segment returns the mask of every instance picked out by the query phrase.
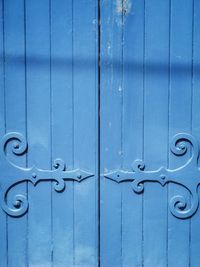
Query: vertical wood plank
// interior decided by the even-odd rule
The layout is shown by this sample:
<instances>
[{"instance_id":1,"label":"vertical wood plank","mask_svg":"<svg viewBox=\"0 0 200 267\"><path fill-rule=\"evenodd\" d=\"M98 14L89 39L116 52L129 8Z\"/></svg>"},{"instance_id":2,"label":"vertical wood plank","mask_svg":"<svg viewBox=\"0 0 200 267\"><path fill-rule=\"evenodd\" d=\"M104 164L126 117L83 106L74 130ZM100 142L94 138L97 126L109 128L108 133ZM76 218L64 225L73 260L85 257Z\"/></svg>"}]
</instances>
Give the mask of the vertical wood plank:
<instances>
[{"instance_id":1,"label":"vertical wood plank","mask_svg":"<svg viewBox=\"0 0 200 267\"><path fill-rule=\"evenodd\" d=\"M97 62L97 48L98 40L97 27L98 23L97 18L97 1L83 1L73 0L73 81L74 129L74 167L85 169L95 174L93 178L84 180L80 183L74 183L74 266L78 267L87 266L97 266L97 232L97 183L98 179L97 174L97 151L98 141L97 136L98 110L97 99L98 95Z\"/></svg>"},{"instance_id":2,"label":"vertical wood plank","mask_svg":"<svg viewBox=\"0 0 200 267\"><path fill-rule=\"evenodd\" d=\"M199 142L200 138L200 123L199 125L200 117L200 111L199 107L200 99L200 89L199 91L200 85L200 52L199 54L200 48L200 26L199 28L200 22L200 2L196 0L194 0L193 9L193 41L192 46L193 54L192 52L193 57L192 84L193 94L192 103L193 107L192 114L192 134L196 137ZM191 220L191 241L190 254L191 252L190 261L190 266L195 267L196 267L200 266L200 258L198 257L199 253L200 241L200 234L199 227L200 215L200 211L198 208L198 210ZM192 180L195 177L191 177Z\"/></svg>"},{"instance_id":3,"label":"vertical wood plank","mask_svg":"<svg viewBox=\"0 0 200 267\"><path fill-rule=\"evenodd\" d=\"M124 31L123 38L123 83L122 87L123 93L123 140L123 169L131 171L134 159L143 159L143 79L144 37L144 1L140 1L135 1L128 7L128 11L123 20L123 27ZM123 189L122 194L122 266L142 266L142 229L143 225L142 218L143 214L142 205L143 194L138 195L134 193L130 185L131 184L123 183L122 186Z\"/></svg>"},{"instance_id":4,"label":"vertical wood plank","mask_svg":"<svg viewBox=\"0 0 200 267\"><path fill-rule=\"evenodd\" d=\"M191 74L192 52L192 11L193 3L189 0L184 0L180 6L180 0L171 1L171 32L170 37L171 41L170 48L170 105L169 142L175 134L182 132L191 132ZM190 227L190 220L181 220L176 218L169 212L168 221L168 265L172 267L184 267L189 266ZM188 160L188 155L183 156L178 158L170 155L170 168L175 168L184 164ZM169 185L169 200L176 195L182 195L187 196L187 192L179 186L173 185Z\"/></svg>"},{"instance_id":5,"label":"vertical wood plank","mask_svg":"<svg viewBox=\"0 0 200 267\"><path fill-rule=\"evenodd\" d=\"M101 127L101 174L112 170L121 168L122 150L122 26L123 22L122 17L122 1L101 1ZM101 216L100 223L101 235L100 239L101 257L101 267L108 267L113 266L117 267L121 266L122 254L122 234L121 221L122 223L121 202L121 185L120 185L102 177L101 182Z\"/></svg>"},{"instance_id":6,"label":"vertical wood plank","mask_svg":"<svg viewBox=\"0 0 200 267\"><path fill-rule=\"evenodd\" d=\"M4 33L5 29L4 20L4 2L0 0L0 136L2 137L5 133L6 129L5 128L5 81L5 66L4 62L5 56L5 46ZM1 209L0 210L0 226L1 224L0 231L1 248L0 253L0 265L3 266L7 266L7 227L6 216L5 212Z\"/></svg>"},{"instance_id":7,"label":"vertical wood plank","mask_svg":"<svg viewBox=\"0 0 200 267\"><path fill-rule=\"evenodd\" d=\"M72 68L73 64L72 57L72 48L73 32L72 23L73 11L72 0L71 2L60 0L52 0L50 8L51 16L50 22L51 40L51 88L52 92L51 96L52 112L52 160L59 158L62 158L66 164L67 169L73 169L73 122L73 102L72 95L73 97ZM52 201L52 218L53 222L52 227L52 233L53 253L52 262L53 266L58 267L64 266L69 267L74 266L73 223L73 182L67 181L66 184L66 188L64 192L59 193L52 189L53 198Z\"/></svg>"},{"instance_id":8,"label":"vertical wood plank","mask_svg":"<svg viewBox=\"0 0 200 267\"><path fill-rule=\"evenodd\" d=\"M168 135L167 131L168 123L168 49L169 24L168 20L169 12L169 6L168 1L162 1L146 0L145 3L144 17L145 23L145 52L144 59L145 63L144 86L144 161L148 170L154 170L167 165L168 143ZM166 266L167 236L167 194L166 187L162 188L158 183L147 183L144 190L144 252L143 256L144 266ZM151 249L156 246L156 249Z\"/></svg>"},{"instance_id":9,"label":"vertical wood plank","mask_svg":"<svg viewBox=\"0 0 200 267\"><path fill-rule=\"evenodd\" d=\"M28 166L36 165L38 168L51 169L51 153L50 112L51 114L50 105L51 104L50 97L50 31L49 26L50 22L49 15L49 0L37 1L26 0L26 27L27 59L27 103L28 111L27 115L28 123L28 137L29 143ZM29 184L28 191L29 195L28 232L29 243L28 246L28 250L29 266L43 266L48 267L52 266L51 262L52 258L51 223L51 184L47 182L40 183L35 187Z\"/></svg>"},{"instance_id":10,"label":"vertical wood plank","mask_svg":"<svg viewBox=\"0 0 200 267\"><path fill-rule=\"evenodd\" d=\"M24 55L25 48L24 35L24 3L22 0L17 2L9 1L4 1L4 19L5 61L5 92L6 132L18 131L19 132L26 136L26 123L25 90L25 68L24 64L25 60ZM7 244L8 248L7 255L7 266L11 267L22 266L26 266L26 224L27 226L26 216L18 218L7 217ZM17 194L26 194L26 186L24 183L13 188L8 195L8 202L12 205L10 200ZM8 152L8 156L12 162L19 166L26 166L26 157L24 156L17 157L10 152Z\"/></svg>"}]
</instances>

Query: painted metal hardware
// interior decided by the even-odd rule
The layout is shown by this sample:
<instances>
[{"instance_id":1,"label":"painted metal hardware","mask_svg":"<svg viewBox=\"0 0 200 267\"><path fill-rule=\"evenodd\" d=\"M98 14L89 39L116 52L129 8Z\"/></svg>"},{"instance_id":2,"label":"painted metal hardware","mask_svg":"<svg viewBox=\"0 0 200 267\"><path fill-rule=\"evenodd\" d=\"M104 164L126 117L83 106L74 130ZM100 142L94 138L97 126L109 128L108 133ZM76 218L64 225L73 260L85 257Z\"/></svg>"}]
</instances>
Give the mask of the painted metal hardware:
<instances>
[{"instance_id":1,"label":"painted metal hardware","mask_svg":"<svg viewBox=\"0 0 200 267\"><path fill-rule=\"evenodd\" d=\"M44 181L55 181L54 187L55 191L60 192L65 189L65 181L69 180L74 181L80 182L87 178L94 176L93 174L80 169L68 170L65 169L65 162L61 159L57 159L54 161L53 170L45 170L39 169L34 166L30 168L25 168L17 166L10 161L6 155L6 150L9 142L12 146L11 152L17 156L22 155L27 152L28 145L23 135L17 132L13 132L5 135L2 139L0 145L0 160L1 176L5 177L1 181L0 185L1 189L1 206L4 211L9 215L15 217L22 216L27 212L29 204L27 196L23 194L19 194L15 195L11 202L8 202L7 199L9 191L16 185L25 182L29 182L36 186L39 182Z\"/></svg>"},{"instance_id":2,"label":"painted metal hardware","mask_svg":"<svg viewBox=\"0 0 200 267\"><path fill-rule=\"evenodd\" d=\"M130 182L134 192L139 193L144 192L144 182L157 182L164 186L167 184L172 183L177 184L185 188L189 191L191 198L181 195L176 195L171 198L169 203L170 211L175 217L183 219L188 218L194 215L198 208L199 204L198 194L197 190L200 183L200 170L198 166L199 150L199 146L197 141L192 135L185 133L179 133L173 137L170 148L172 153L177 156L181 156L187 153L190 154L189 152L190 145L192 146L193 150L189 159L184 165L175 169L169 169L162 167L154 171L145 171L145 163L141 160L137 160L134 162L132 167L133 171L117 170L107 173L103 175L104 177L112 180L118 183L125 182Z\"/></svg>"}]
</instances>

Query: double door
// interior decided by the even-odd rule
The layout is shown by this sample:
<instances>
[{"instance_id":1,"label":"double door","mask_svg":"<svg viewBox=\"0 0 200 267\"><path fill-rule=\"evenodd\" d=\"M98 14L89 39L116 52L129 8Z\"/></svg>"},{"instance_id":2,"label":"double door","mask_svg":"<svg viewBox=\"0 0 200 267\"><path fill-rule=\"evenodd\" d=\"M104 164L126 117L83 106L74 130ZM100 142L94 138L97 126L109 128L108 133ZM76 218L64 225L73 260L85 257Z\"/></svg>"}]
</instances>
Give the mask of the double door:
<instances>
[{"instance_id":1,"label":"double door","mask_svg":"<svg viewBox=\"0 0 200 267\"><path fill-rule=\"evenodd\" d=\"M0 65L0 134L1 138L0 169L1 208L0 213L0 267L188 267L199 267L200 219L198 186L200 182L200 174L198 165L200 130L199 124L200 116L200 81L199 76L200 52L200 2L196 0L175 0L171 1L145 0L49 0L0 0Z\"/></svg>"}]
</instances>

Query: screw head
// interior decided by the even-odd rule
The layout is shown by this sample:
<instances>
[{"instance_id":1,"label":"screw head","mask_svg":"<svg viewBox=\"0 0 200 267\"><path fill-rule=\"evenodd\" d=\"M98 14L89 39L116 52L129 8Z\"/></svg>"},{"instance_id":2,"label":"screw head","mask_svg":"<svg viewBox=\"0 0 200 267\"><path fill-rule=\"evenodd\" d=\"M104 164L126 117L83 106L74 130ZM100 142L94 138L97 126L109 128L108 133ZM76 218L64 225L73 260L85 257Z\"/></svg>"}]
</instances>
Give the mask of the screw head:
<instances>
[{"instance_id":1,"label":"screw head","mask_svg":"<svg viewBox=\"0 0 200 267\"><path fill-rule=\"evenodd\" d=\"M35 178L37 177L37 174L36 173L32 173L32 177Z\"/></svg>"},{"instance_id":2,"label":"screw head","mask_svg":"<svg viewBox=\"0 0 200 267\"><path fill-rule=\"evenodd\" d=\"M162 180L165 180L166 176L163 174L161 174L160 177Z\"/></svg>"},{"instance_id":3,"label":"screw head","mask_svg":"<svg viewBox=\"0 0 200 267\"><path fill-rule=\"evenodd\" d=\"M15 142L14 144L14 148L17 149L19 148L19 143Z\"/></svg>"},{"instance_id":4,"label":"screw head","mask_svg":"<svg viewBox=\"0 0 200 267\"><path fill-rule=\"evenodd\" d=\"M82 177L81 173L80 175L79 173L77 176L78 179L81 179Z\"/></svg>"}]
</instances>

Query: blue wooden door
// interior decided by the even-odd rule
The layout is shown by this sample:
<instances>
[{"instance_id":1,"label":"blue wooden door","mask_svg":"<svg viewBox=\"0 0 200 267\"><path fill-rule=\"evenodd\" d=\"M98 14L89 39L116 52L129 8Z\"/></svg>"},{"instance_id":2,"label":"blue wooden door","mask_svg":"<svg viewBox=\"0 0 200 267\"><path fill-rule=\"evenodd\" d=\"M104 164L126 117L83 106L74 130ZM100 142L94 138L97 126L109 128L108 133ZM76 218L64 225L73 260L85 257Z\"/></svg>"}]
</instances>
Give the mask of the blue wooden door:
<instances>
[{"instance_id":1,"label":"blue wooden door","mask_svg":"<svg viewBox=\"0 0 200 267\"><path fill-rule=\"evenodd\" d=\"M1 59L0 122L1 137L6 134L1 143L1 194L0 229L1 248L0 253L0 267L46 267L97 266L97 224L97 199L98 193L97 145L98 141L97 132L98 111L97 106L97 35L97 1L29 0L2 0L0 8L1 25L0 46ZM28 145L26 150L25 138Z\"/></svg>"},{"instance_id":2,"label":"blue wooden door","mask_svg":"<svg viewBox=\"0 0 200 267\"><path fill-rule=\"evenodd\" d=\"M101 171L105 177L101 179L100 240L101 266L106 267L200 267L199 251L200 241L200 212L198 208L199 194L197 189L200 176L197 157L199 152L198 143L200 139L200 70L200 0L138 0L116 1L101 1L101 138Z\"/></svg>"},{"instance_id":3,"label":"blue wooden door","mask_svg":"<svg viewBox=\"0 0 200 267\"><path fill-rule=\"evenodd\" d=\"M199 195L198 188L200 181L199 163L200 119L200 0L23 0L0 0L0 160L0 267L199 267L200 227Z\"/></svg>"}]
</instances>

